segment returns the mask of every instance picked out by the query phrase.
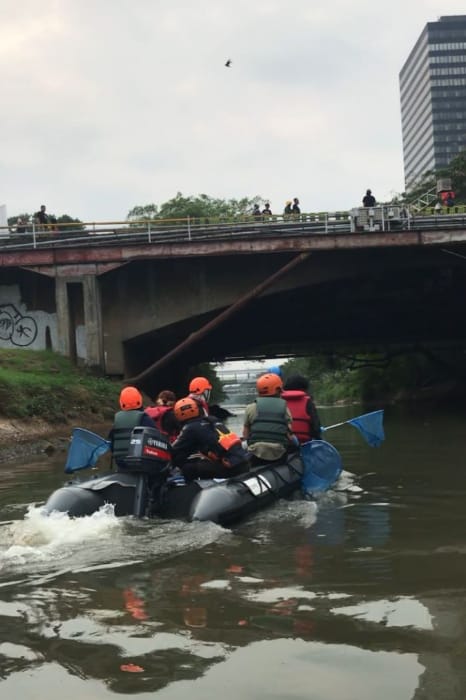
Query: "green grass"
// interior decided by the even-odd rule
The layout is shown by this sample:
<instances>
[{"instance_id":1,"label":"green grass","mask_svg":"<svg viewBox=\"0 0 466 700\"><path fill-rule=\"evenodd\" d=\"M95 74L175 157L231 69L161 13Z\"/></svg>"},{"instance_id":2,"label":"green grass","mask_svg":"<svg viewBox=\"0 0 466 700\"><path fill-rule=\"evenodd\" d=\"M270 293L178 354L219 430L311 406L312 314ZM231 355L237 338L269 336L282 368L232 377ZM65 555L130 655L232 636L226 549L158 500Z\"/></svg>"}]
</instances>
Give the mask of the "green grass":
<instances>
[{"instance_id":1,"label":"green grass","mask_svg":"<svg viewBox=\"0 0 466 700\"><path fill-rule=\"evenodd\" d=\"M6 418L26 419L34 417L41 418L52 423L63 423L82 416L95 416L96 421L112 418L117 406L121 383L96 376L85 369L75 367L68 358L46 351L12 350L0 350L0 415Z\"/></svg>"}]
</instances>

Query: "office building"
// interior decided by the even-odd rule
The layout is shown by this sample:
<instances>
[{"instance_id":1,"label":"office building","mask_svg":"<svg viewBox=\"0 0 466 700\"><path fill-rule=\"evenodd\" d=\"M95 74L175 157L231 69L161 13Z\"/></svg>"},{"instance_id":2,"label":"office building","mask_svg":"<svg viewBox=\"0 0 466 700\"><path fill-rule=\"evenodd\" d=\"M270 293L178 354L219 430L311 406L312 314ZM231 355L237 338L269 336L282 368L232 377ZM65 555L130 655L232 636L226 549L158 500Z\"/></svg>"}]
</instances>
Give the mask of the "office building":
<instances>
[{"instance_id":1,"label":"office building","mask_svg":"<svg viewBox=\"0 0 466 700\"><path fill-rule=\"evenodd\" d=\"M405 183L407 190L426 172L444 167L462 150L466 148L466 15L440 17L439 21L427 23L404 65L399 75Z\"/></svg>"}]
</instances>

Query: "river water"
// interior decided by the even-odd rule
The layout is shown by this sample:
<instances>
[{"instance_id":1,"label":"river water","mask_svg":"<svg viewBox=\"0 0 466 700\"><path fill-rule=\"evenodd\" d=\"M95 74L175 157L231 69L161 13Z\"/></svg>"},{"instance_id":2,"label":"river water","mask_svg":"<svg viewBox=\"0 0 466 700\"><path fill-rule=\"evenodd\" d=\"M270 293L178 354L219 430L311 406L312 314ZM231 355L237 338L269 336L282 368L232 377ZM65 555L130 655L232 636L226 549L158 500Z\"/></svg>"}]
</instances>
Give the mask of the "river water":
<instances>
[{"instance_id":1,"label":"river water","mask_svg":"<svg viewBox=\"0 0 466 700\"><path fill-rule=\"evenodd\" d=\"M317 503L301 500L280 502L230 530L213 524L116 519L111 512L73 521L64 516L44 519L39 506L63 480L64 454L0 466L0 697L95 700L133 694L141 698L206 700L212 698L351 700L464 700L466 696L466 490L464 414L416 409L385 409L386 440L379 449L369 447L356 429L348 424L325 435L341 451L345 469L355 474L362 494L328 493ZM320 409L324 425L345 420L363 411L354 408Z\"/></svg>"}]
</instances>

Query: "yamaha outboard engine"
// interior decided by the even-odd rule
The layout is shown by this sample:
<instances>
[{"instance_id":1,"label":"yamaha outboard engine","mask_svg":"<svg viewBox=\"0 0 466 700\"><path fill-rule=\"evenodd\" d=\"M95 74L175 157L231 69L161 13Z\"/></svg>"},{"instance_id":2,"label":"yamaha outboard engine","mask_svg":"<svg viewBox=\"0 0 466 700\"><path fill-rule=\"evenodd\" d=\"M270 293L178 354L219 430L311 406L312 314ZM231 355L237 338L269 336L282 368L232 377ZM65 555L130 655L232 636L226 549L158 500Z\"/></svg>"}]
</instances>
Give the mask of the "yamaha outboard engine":
<instances>
[{"instance_id":1,"label":"yamaha outboard engine","mask_svg":"<svg viewBox=\"0 0 466 700\"><path fill-rule=\"evenodd\" d=\"M168 438L156 428L142 427L134 427L132 432L129 453L124 459L119 459L116 472L84 480L74 480L51 494L44 507L46 514L55 511L66 512L72 517L90 515L106 503L113 504L116 516L133 515L140 518L152 513L154 501L159 498L160 489L168 474L171 449Z\"/></svg>"}]
</instances>

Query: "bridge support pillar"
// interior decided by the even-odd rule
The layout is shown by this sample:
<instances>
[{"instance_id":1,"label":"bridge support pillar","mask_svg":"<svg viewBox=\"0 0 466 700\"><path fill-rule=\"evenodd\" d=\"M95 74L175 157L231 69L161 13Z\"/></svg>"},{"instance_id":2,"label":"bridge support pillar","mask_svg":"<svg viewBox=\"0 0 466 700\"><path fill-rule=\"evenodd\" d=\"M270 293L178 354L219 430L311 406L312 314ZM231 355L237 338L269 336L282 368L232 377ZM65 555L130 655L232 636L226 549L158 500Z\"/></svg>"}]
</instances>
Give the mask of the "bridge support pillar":
<instances>
[{"instance_id":1,"label":"bridge support pillar","mask_svg":"<svg viewBox=\"0 0 466 700\"><path fill-rule=\"evenodd\" d=\"M76 363L81 362L88 366L95 367L105 370L100 290L97 275L89 274L78 277L57 277L55 290L57 321L58 352L69 357Z\"/></svg>"},{"instance_id":2,"label":"bridge support pillar","mask_svg":"<svg viewBox=\"0 0 466 700\"><path fill-rule=\"evenodd\" d=\"M86 331L86 345L87 365L99 368L105 370L103 343L102 316L101 307L101 299L99 282L96 275L88 275L83 278L84 304L84 315Z\"/></svg>"}]
</instances>

